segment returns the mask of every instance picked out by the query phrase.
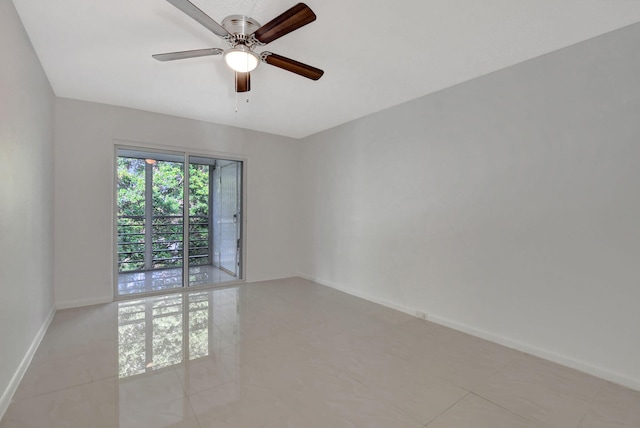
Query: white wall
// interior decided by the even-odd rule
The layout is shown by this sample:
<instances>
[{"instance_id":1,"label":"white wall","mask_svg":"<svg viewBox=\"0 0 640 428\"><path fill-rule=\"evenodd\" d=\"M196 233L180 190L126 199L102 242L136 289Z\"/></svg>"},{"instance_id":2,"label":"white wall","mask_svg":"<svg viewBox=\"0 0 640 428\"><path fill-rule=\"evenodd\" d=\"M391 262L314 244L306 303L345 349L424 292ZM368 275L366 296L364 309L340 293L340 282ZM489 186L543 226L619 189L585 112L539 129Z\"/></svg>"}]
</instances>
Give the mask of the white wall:
<instances>
[{"instance_id":1,"label":"white wall","mask_svg":"<svg viewBox=\"0 0 640 428\"><path fill-rule=\"evenodd\" d=\"M0 62L0 419L4 412L22 374L29 362L31 354L45 330L53 313L52 261L53 215L52 203L54 95L11 1L0 0L0 51L2 55Z\"/></svg>"},{"instance_id":2,"label":"white wall","mask_svg":"<svg viewBox=\"0 0 640 428\"><path fill-rule=\"evenodd\" d=\"M56 303L62 308L112 299L113 139L248 156L248 281L290 276L298 272L323 282L411 312L425 311L429 318L581 368L640 389L640 341L636 326L640 325L640 203L639 84L640 66L635 48L640 41L640 26L633 26L350 123L297 142L283 137L111 106L61 99L55 102L55 148L53 152L54 96L10 0L0 0L0 42L5 60L0 61L0 203L0 371L0 415L30 352L53 312L52 280L54 276ZM55 252L55 271L52 275L52 248Z\"/></svg>"},{"instance_id":3,"label":"white wall","mask_svg":"<svg viewBox=\"0 0 640 428\"><path fill-rule=\"evenodd\" d=\"M299 156L299 145L292 139L236 128L118 107L59 98L56 103L55 204L55 294L57 307L69 307L110 300L113 296L113 222L114 140L126 140L159 146L182 147L196 151L234 154L248 159L247 217L247 282L293 276L296 272L296 253L294 231L291 227L297 218L295 165Z\"/></svg>"},{"instance_id":4,"label":"white wall","mask_svg":"<svg viewBox=\"0 0 640 428\"><path fill-rule=\"evenodd\" d=\"M304 233L299 269L301 274L341 289L412 312L423 311L433 320L514 346L640 389L640 56L640 25L634 25L315 135L304 140L304 159L299 170L304 176L303 223L299 229ZM420 70L413 78L428 78L429 70Z\"/></svg>"}]
</instances>

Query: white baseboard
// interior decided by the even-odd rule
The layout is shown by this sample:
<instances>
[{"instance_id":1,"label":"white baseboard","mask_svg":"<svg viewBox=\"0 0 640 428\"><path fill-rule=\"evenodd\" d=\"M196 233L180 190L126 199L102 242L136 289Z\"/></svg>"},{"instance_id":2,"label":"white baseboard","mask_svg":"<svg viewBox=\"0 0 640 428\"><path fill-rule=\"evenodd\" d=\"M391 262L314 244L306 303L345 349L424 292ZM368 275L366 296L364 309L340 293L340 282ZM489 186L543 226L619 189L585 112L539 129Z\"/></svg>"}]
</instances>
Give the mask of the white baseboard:
<instances>
[{"instance_id":1,"label":"white baseboard","mask_svg":"<svg viewBox=\"0 0 640 428\"><path fill-rule=\"evenodd\" d=\"M12 398L15 393L35 354L56 312L56 308L52 306L50 311L37 333L22 360L5 390L0 398L0 420L2 419L10 404Z\"/></svg>"},{"instance_id":2,"label":"white baseboard","mask_svg":"<svg viewBox=\"0 0 640 428\"><path fill-rule=\"evenodd\" d=\"M100 298L82 299L69 301L57 302L56 307L57 310L74 308L94 305L101 304L110 303L114 301L112 297L103 297L105 298Z\"/></svg>"},{"instance_id":3,"label":"white baseboard","mask_svg":"<svg viewBox=\"0 0 640 428\"><path fill-rule=\"evenodd\" d=\"M640 391L640 380L631 379L619 373L599 367L550 351L485 331L476 329L470 326L449 320L445 318L434 315L429 315L428 320L437 324L454 329L486 340L542 358L591 375L635 390Z\"/></svg>"},{"instance_id":4,"label":"white baseboard","mask_svg":"<svg viewBox=\"0 0 640 428\"><path fill-rule=\"evenodd\" d=\"M364 293L353 291L334 283L318 279L302 273L297 273L300 277L369 301L418 317L418 313L427 314L426 320L459 331L517 350L527 353L600 378L635 390L640 391L640 379L631 379L619 373L589 364L581 361L505 337L482 330L432 314L418 308L412 308L375 298Z\"/></svg>"}]
</instances>

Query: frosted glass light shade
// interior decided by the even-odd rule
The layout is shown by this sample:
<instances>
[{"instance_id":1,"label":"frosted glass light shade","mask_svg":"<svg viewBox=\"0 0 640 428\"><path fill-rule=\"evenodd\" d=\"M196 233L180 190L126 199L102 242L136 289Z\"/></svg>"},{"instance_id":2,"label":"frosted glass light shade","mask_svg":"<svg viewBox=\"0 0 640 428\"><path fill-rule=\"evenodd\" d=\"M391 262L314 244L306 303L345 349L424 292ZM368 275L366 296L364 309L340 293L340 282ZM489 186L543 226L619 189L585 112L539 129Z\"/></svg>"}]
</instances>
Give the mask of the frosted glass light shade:
<instances>
[{"instance_id":1,"label":"frosted glass light shade","mask_svg":"<svg viewBox=\"0 0 640 428\"><path fill-rule=\"evenodd\" d=\"M230 68L238 72L249 72L253 70L258 66L259 62L258 56L243 45L239 45L234 48L227 50L224 55L225 61Z\"/></svg>"}]
</instances>

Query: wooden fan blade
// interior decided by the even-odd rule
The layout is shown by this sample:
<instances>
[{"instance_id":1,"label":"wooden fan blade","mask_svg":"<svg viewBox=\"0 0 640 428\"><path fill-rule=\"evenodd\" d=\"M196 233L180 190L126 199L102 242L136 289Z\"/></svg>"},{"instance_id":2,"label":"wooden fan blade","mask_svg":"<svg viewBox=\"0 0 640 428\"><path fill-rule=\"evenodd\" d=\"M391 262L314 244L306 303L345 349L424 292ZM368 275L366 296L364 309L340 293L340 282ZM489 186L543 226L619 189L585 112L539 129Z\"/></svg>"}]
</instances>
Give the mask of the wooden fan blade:
<instances>
[{"instance_id":1,"label":"wooden fan blade","mask_svg":"<svg viewBox=\"0 0 640 428\"><path fill-rule=\"evenodd\" d=\"M314 21L317 17L312 10L304 3L299 3L261 27L253 33L256 39L263 44L267 44L297 29Z\"/></svg>"},{"instance_id":2,"label":"wooden fan blade","mask_svg":"<svg viewBox=\"0 0 640 428\"><path fill-rule=\"evenodd\" d=\"M323 70L305 64L270 52L263 52L262 56L265 62L276 67L289 71L299 75L314 80L318 80L324 74Z\"/></svg>"},{"instance_id":3,"label":"wooden fan blade","mask_svg":"<svg viewBox=\"0 0 640 428\"><path fill-rule=\"evenodd\" d=\"M159 61L168 61L184 59L198 57L216 55L220 55L224 52L222 49L214 48L209 48L207 49L202 49L176 52L159 54L152 55L153 58Z\"/></svg>"},{"instance_id":4,"label":"wooden fan blade","mask_svg":"<svg viewBox=\"0 0 640 428\"><path fill-rule=\"evenodd\" d=\"M218 36L224 38L231 35L228 31L201 10L188 0L166 0L170 3L183 12Z\"/></svg>"},{"instance_id":5,"label":"wooden fan blade","mask_svg":"<svg viewBox=\"0 0 640 428\"><path fill-rule=\"evenodd\" d=\"M250 74L249 72L243 73L239 72L235 73L236 88L236 92L246 92L250 91Z\"/></svg>"}]
</instances>

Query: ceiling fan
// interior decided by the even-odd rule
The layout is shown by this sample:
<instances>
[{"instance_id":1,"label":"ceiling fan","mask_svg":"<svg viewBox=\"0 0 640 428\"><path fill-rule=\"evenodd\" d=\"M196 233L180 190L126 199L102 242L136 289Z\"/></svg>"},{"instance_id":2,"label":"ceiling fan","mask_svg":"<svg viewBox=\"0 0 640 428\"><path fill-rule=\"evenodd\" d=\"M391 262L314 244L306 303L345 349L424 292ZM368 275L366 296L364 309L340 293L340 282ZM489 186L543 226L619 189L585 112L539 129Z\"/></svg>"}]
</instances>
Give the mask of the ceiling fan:
<instances>
[{"instance_id":1,"label":"ceiling fan","mask_svg":"<svg viewBox=\"0 0 640 428\"><path fill-rule=\"evenodd\" d=\"M161 61L167 61L214 55L223 55L227 65L235 71L235 92L245 92L250 91L250 72L258 66L260 61L313 80L317 80L324 74L323 70L311 66L268 51L257 53L253 51L255 47L263 46L295 30L314 21L317 17L305 3L299 3L267 23L261 26L255 19L241 15L233 15L223 18L222 26L188 0L166 0L223 40L231 47L225 50L217 48L210 48L166 53L151 55L155 59Z\"/></svg>"}]
</instances>

